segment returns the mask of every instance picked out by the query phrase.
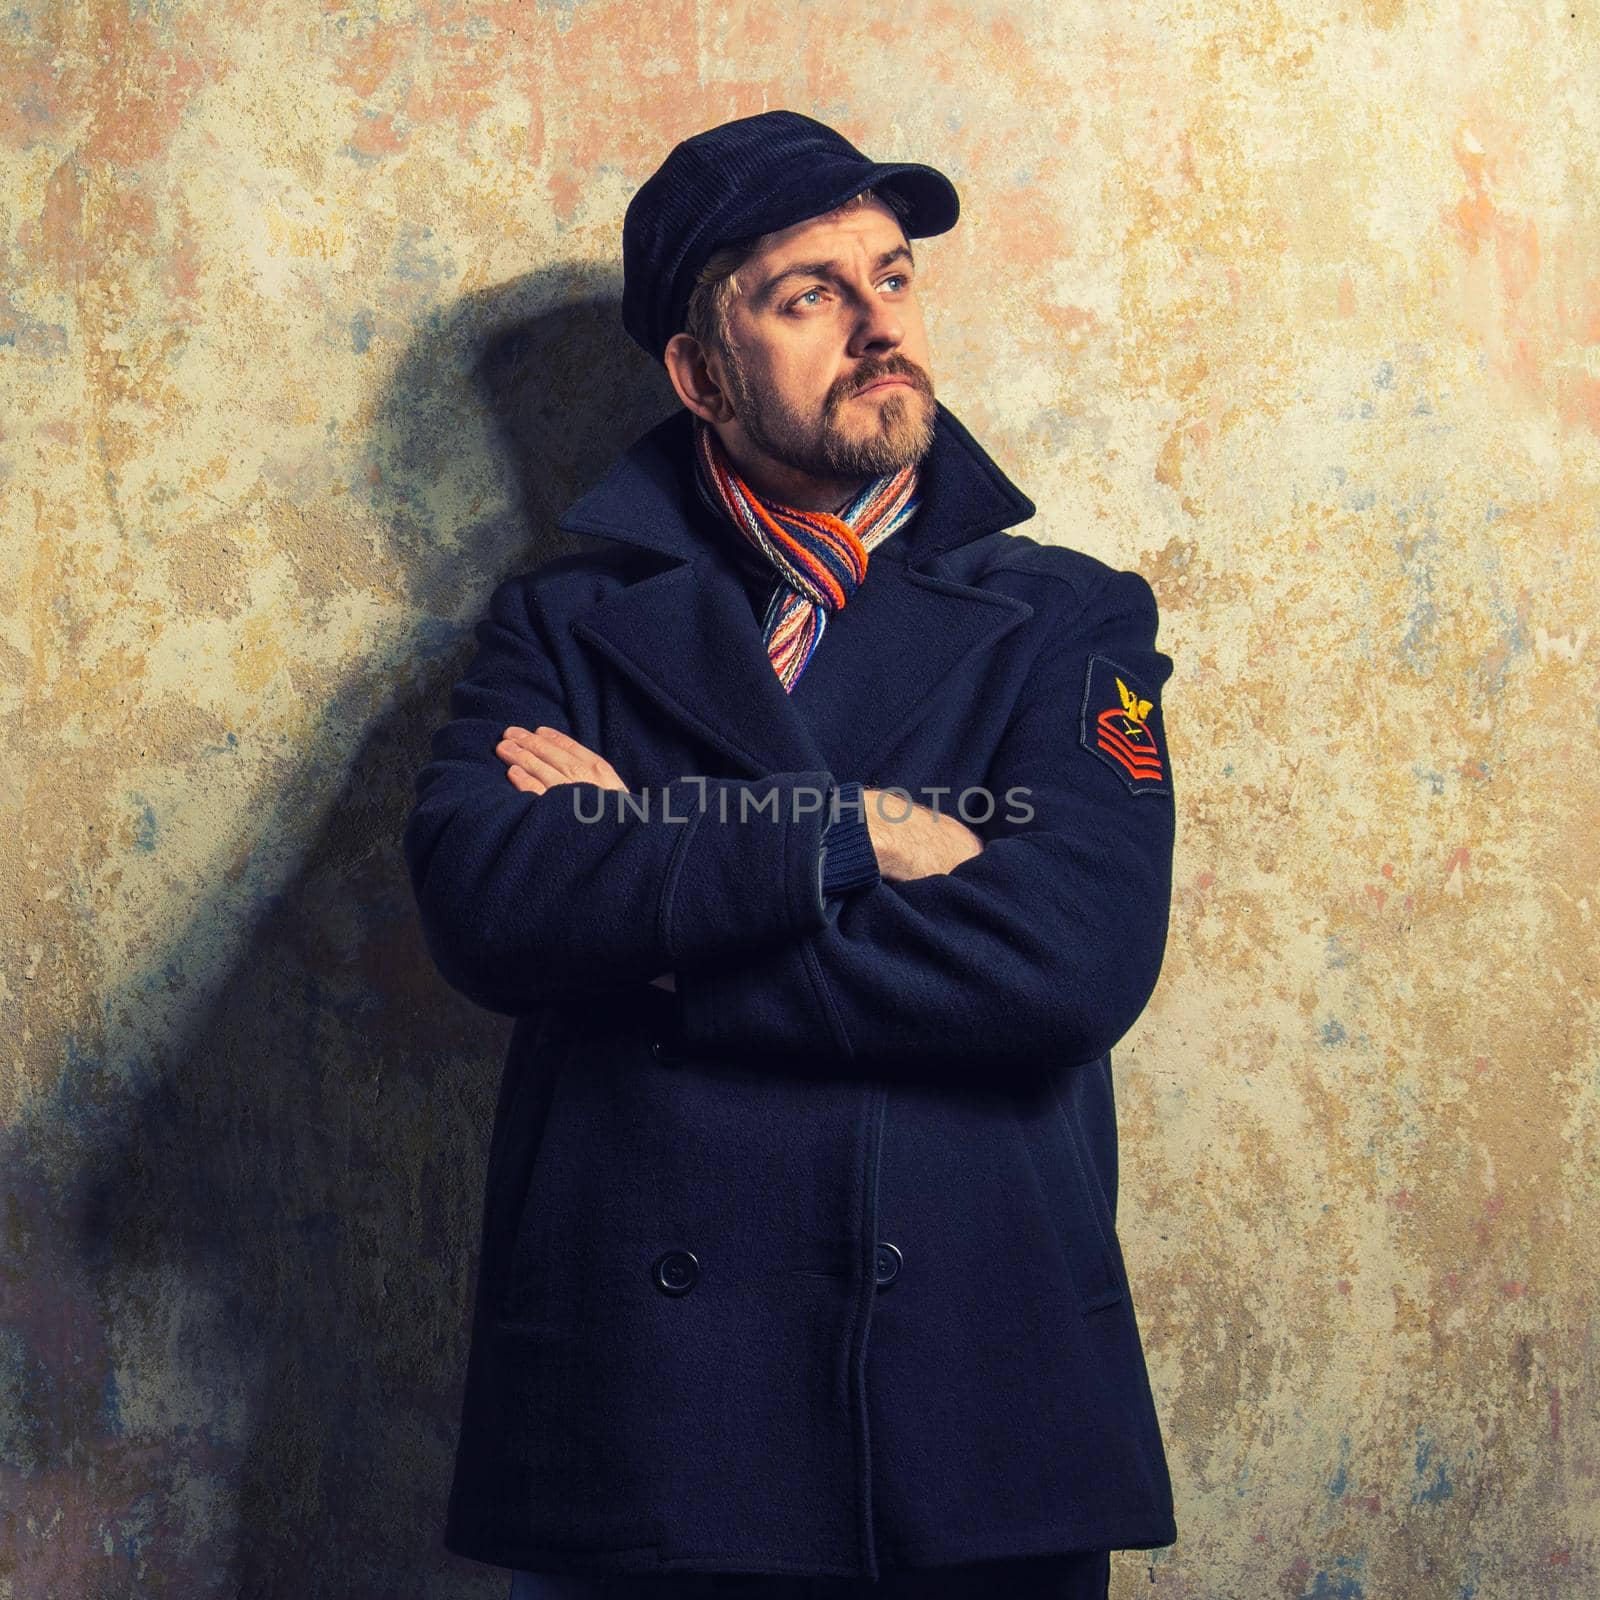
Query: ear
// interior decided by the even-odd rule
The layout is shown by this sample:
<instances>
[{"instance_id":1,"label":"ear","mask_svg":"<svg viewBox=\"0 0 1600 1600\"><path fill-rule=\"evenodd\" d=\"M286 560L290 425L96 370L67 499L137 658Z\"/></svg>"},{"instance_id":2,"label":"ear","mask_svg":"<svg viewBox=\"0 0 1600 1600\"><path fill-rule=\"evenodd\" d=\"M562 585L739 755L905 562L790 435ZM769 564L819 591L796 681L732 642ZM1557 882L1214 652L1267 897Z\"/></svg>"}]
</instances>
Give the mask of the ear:
<instances>
[{"instance_id":1,"label":"ear","mask_svg":"<svg viewBox=\"0 0 1600 1600\"><path fill-rule=\"evenodd\" d=\"M670 338L663 355L663 362L674 388L685 407L708 423L724 423L733 417L733 407L724 386L722 361L715 351L709 350L689 334L680 331Z\"/></svg>"}]
</instances>

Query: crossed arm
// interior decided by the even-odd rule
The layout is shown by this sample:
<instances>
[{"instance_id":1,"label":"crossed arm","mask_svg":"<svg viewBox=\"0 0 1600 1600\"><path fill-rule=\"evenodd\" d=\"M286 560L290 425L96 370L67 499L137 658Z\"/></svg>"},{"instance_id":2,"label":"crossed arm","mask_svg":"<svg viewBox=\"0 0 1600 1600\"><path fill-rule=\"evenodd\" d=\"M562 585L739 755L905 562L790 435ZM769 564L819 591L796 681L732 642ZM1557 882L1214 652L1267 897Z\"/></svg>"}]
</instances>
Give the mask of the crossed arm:
<instances>
[{"instance_id":1,"label":"crossed arm","mask_svg":"<svg viewBox=\"0 0 1600 1600\"><path fill-rule=\"evenodd\" d=\"M684 778L660 786L661 816L628 815L600 828L545 792L561 783L626 788L605 757L560 732L568 704L535 574L502 583L477 629L481 650L451 694L451 718L435 732L402 839L426 944L444 978L478 1004L514 1016L557 998L598 997L635 984L671 983L684 1046L691 1054L845 1059L876 1070L920 1072L941 1060L973 1073L1025 1059L1046 1066L1095 1060L1124 1034L1147 1002L1160 967L1170 901L1174 812L1170 777L1113 725L1120 709L1158 729L1156 700L1173 664L1156 646L1157 612L1150 586L1133 572L1111 572L1055 618L999 735L984 781L993 794L1026 794L1027 819L994 818L978 841L956 819L900 804L879 815L880 790L865 791L865 823L882 881L818 899L817 850L828 823L814 803L835 781L827 770L771 774L759 779ZM747 799L779 810L764 826L741 825Z\"/></svg>"},{"instance_id":2,"label":"crossed arm","mask_svg":"<svg viewBox=\"0 0 1600 1600\"><path fill-rule=\"evenodd\" d=\"M883 878L896 883L948 871L983 849L982 839L958 819L913 803L907 816L885 816L877 798L883 791L867 788L863 791L868 829ZM506 777L519 791L540 795L562 783L587 782L603 788L632 792L608 760L559 728L544 726L529 729L514 725L507 728L494 753L506 764ZM674 973L663 973L650 981L670 991L676 987Z\"/></svg>"}]
</instances>

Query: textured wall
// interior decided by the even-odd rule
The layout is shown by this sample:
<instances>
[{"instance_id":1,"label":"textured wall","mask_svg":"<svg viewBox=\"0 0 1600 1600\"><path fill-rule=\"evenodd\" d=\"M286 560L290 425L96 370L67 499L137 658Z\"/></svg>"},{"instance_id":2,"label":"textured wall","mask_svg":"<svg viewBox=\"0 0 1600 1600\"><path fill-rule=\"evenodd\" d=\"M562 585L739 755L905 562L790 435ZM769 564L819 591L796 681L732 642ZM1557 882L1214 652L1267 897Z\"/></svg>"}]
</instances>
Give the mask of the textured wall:
<instances>
[{"instance_id":1,"label":"textured wall","mask_svg":"<svg viewBox=\"0 0 1600 1600\"><path fill-rule=\"evenodd\" d=\"M0 24L0 517L0 878L5 896L0 1083L0 1596L500 1595L500 1575L439 1551L481 1172L506 1024L452 996L421 954L396 841L413 774L492 583L553 553L549 518L674 400L615 324L620 213L674 140L727 117L785 104L832 121L872 153L938 162L964 192L959 229L920 247L939 392L1043 507L1030 531L1146 572L1160 597L1181 824L1172 941L1156 999L1116 1056L1124 1142L1121 1220L1179 1496L1179 1544L1115 1559L1119 1597L1590 1597L1600 1590L1600 1326L1591 1242L1600 1223L1596 773L1600 770L1600 227L1597 15L1568 3L1106 6L1088 0L929 5L168 3L16 6Z\"/></svg>"}]
</instances>

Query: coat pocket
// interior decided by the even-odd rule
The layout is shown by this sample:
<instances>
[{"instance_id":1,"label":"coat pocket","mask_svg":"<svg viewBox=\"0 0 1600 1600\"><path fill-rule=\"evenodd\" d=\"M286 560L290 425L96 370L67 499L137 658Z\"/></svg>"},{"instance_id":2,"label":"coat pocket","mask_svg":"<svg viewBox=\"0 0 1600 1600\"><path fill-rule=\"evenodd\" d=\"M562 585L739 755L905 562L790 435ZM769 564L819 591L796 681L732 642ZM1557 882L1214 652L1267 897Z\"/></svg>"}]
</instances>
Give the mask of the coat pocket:
<instances>
[{"instance_id":1,"label":"coat pocket","mask_svg":"<svg viewBox=\"0 0 1600 1600\"><path fill-rule=\"evenodd\" d=\"M1056 1241L1068 1267L1079 1307L1086 1314L1119 1304L1126 1296L1126 1285L1094 1198L1094 1185L1084 1160L1077 1132L1051 1083L1019 1106L1019 1120L1023 1141L1036 1175Z\"/></svg>"},{"instance_id":2,"label":"coat pocket","mask_svg":"<svg viewBox=\"0 0 1600 1600\"><path fill-rule=\"evenodd\" d=\"M1086 1154L1085 1143L1077 1121L1061 1096L1058 1078L1051 1077L1050 1089L1082 1194L1085 1210L1094 1223L1107 1281L1105 1297L1086 1309L1095 1309L1101 1304L1113 1304L1127 1292L1128 1285L1119 1250L1115 1241L1114 1226L1104 1192Z\"/></svg>"}]
</instances>

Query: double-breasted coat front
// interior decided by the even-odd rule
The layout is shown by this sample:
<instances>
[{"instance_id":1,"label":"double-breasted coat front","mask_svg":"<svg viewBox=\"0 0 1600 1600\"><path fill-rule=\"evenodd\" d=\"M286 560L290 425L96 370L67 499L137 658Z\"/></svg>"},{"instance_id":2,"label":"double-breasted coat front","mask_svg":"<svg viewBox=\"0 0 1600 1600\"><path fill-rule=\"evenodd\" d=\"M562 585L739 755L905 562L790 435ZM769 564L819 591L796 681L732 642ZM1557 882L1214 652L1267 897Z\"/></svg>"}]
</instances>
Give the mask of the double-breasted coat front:
<instances>
[{"instance_id":1,"label":"double-breasted coat front","mask_svg":"<svg viewBox=\"0 0 1600 1600\"><path fill-rule=\"evenodd\" d=\"M752 1572L876 1577L885 1569L1174 1542L1176 1531L1166 1458L1117 1233L1117 1140L1110 1055L1153 991L1166 939L1175 807L1159 697L1173 664L1156 646L1156 601L1140 575L1011 531L1036 509L941 402L914 518L871 555L865 582L829 623L792 694L777 679L731 549L738 537L695 494L689 413L681 410L641 437L559 522L599 542L499 584L418 783L403 842L427 948L448 984L513 1022L491 1142L462 1417L444 1535L452 1551L504 1566L579 1573ZM985 847L949 872L824 896L817 867L833 789L853 779L962 816ZM513 786L495 748L510 725L560 727L613 764L635 804L593 784L560 784L537 796Z\"/></svg>"}]
</instances>

